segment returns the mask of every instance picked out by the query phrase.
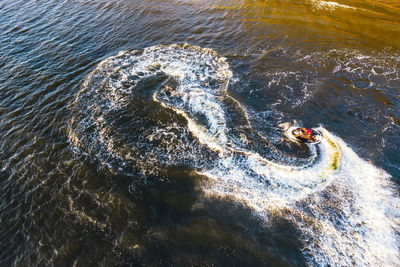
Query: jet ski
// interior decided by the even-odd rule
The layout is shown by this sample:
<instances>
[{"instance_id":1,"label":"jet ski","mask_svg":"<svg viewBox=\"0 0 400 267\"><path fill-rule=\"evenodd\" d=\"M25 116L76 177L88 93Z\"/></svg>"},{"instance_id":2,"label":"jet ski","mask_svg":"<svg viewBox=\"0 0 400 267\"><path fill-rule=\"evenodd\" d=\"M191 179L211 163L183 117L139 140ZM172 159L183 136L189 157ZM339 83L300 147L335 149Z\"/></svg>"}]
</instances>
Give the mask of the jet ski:
<instances>
[{"instance_id":1,"label":"jet ski","mask_svg":"<svg viewBox=\"0 0 400 267\"><path fill-rule=\"evenodd\" d=\"M288 136L293 140L303 143L317 144L321 142L322 138L322 133L315 129L302 128L298 127L290 127L288 131Z\"/></svg>"}]
</instances>

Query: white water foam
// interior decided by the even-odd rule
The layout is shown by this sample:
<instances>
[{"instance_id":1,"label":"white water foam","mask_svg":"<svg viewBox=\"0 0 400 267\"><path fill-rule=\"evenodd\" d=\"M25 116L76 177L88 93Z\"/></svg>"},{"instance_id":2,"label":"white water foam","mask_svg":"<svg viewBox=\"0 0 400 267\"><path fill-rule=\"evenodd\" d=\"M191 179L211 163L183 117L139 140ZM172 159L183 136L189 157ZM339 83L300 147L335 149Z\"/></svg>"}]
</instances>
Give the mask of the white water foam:
<instances>
[{"instance_id":1,"label":"white water foam","mask_svg":"<svg viewBox=\"0 0 400 267\"><path fill-rule=\"evenodd\" d=\"M246 137L236 138L231 135L227 120L225 101L229 97L226 92L231 75L227 62L214 51L188 45L171 45L146 48L141 52L122 52L117 56L104 60L88 78L77 98L76 102L81 102L84 96L94 97L90 90L96 91L93 80L101 78L102 91L97 91L95 95L100 95L104 105L94 104L88 113L96 123L92 123L97 133L84 136L105 144L107 151L126 160L130 158L118 152L112 144L113 140L102 121L102 109L123 110L128 104L127 95L131 94L138 82L162 72L177 83L177 87L172 87L166 84L155 91L152 96L152 100L184 117L189 131L202 144L219 155L210 167L193 166L198 173L207 177L201 184L202 189L209 198L228 198L246 205L253 210L255 215L264 218L267 225L271 214L277 214L297 225L303 234L304 254L312 265L330 265L391 266L400 265L398 232L399 228L398 198L395 194L388 174L358 157L342 140L321 127L318 129L325 135L317 150L314 146L310 159L303 165L289 165L269 160L258 153L246 148ZM177 147L176 151L168 149L169 165L185 151ZM77 146L86 141L72 129L70 136L73 143ZM189 156L197 158L202 156L192 152ZM128 88L123 86L129 81L134 85ZM117 73L119 78L112 78L112 73ZM148 160L157 160L157 156Z\"/></svg>"}]
</instances>

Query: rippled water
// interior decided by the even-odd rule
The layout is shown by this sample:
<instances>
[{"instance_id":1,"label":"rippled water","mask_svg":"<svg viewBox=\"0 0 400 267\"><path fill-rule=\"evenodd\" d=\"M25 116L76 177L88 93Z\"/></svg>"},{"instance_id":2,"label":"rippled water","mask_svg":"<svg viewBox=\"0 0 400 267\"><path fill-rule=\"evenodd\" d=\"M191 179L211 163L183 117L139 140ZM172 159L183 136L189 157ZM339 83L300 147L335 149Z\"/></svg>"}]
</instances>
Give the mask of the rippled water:
<instances>
[{"instance_id":1,"label":"rippled water","mask_svg":"<svg viewBox=\"0 0 400 267\"><path fill-rule=\"evenodd\" d=\"M45 265L107 266L178 265L368 266L400 266L399 244L400 110L400 4L395 0L319 1L201 1L5 1L0 2L0 223L0 264L6 266ZM299 145L287 139L286 130L293 125L316 127L325 135L321 144L314 146Z\"/></svg>"}]
</instances>

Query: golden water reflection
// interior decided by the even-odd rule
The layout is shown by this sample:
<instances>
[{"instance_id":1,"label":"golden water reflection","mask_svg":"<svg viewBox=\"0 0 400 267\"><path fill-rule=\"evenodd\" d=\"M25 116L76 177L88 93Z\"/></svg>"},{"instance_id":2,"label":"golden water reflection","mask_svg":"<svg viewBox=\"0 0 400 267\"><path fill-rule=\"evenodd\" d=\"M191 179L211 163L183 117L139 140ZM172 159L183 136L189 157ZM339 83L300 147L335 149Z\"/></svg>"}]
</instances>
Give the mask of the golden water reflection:
<instances>
[{"instance_id":1,"label":"golden water reflection","mask_svg":"<svg viewBox=\"0 0 400 267\"><path fill-rule=\"evenodd\" d=\"M252 31L252 35L262 39L266 37L282 36L282 28L284 29L283 33L291 42L306 42L310 41L323 42L341 42L348 45L381 48L385 47L400 48L400 0L382 0L378 1L360 0L330 0L326 1L320 0L272 0L268 1L254 0L222 0L212 5L213 8L226 11L226 15L244 22L244 27L248 27Z\"/></svg>"}]
</instances>

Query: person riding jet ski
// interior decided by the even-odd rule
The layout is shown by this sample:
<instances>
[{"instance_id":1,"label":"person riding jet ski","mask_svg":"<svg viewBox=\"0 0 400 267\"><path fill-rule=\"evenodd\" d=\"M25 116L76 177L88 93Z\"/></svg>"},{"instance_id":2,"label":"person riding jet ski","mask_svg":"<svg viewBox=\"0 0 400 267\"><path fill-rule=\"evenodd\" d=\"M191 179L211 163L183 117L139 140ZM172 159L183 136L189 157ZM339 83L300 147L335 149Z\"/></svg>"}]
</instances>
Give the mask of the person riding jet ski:
<instances>
[{"instance_id":1,"label":"person riding jet ski","mask_svg":"<svg viewBox=\"0 0 400 267\"><path fill-rule=\"evenodd\" d=\"M306 128L296 128L292 130L291 133L296 140L300 142L307 143L318 143L321 141L322 135L319 131Z\"/></svg>"}]
</instances>

